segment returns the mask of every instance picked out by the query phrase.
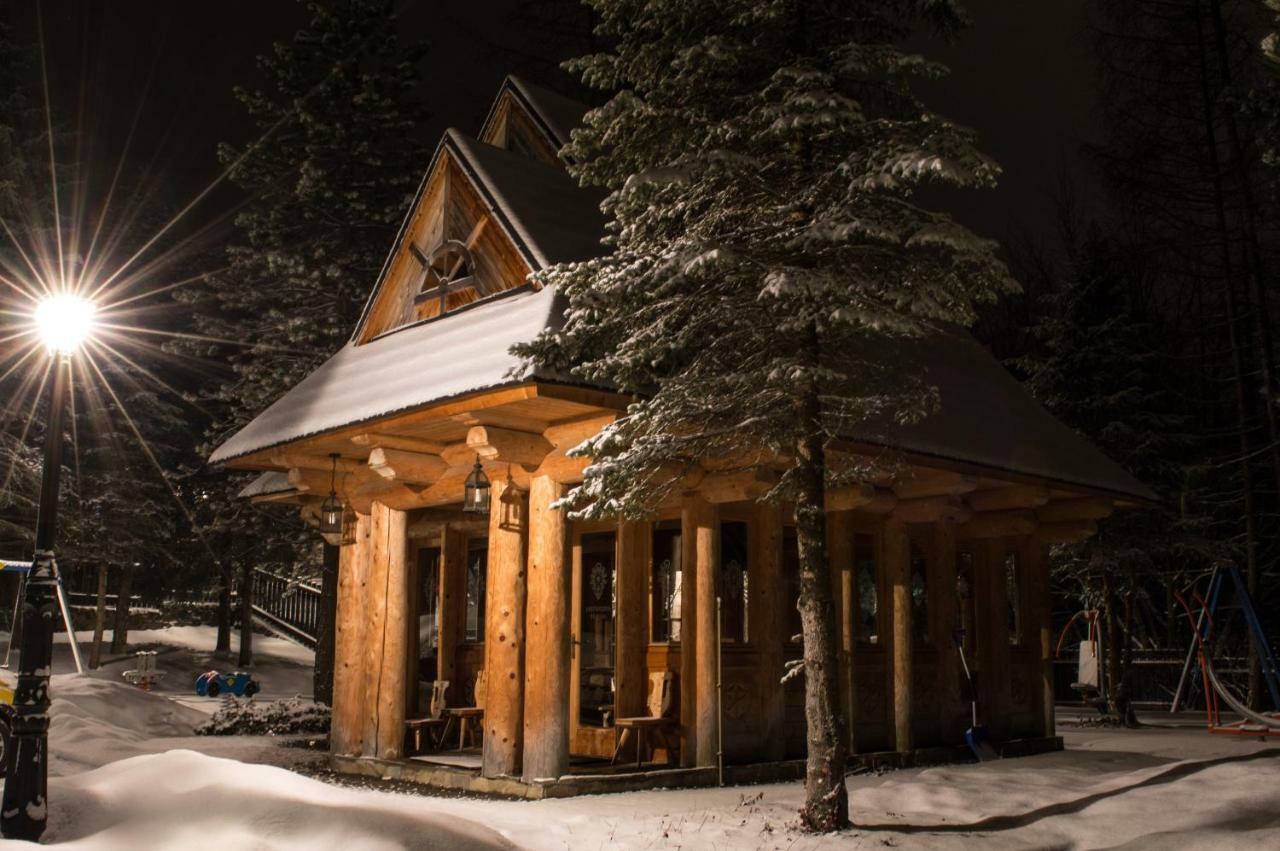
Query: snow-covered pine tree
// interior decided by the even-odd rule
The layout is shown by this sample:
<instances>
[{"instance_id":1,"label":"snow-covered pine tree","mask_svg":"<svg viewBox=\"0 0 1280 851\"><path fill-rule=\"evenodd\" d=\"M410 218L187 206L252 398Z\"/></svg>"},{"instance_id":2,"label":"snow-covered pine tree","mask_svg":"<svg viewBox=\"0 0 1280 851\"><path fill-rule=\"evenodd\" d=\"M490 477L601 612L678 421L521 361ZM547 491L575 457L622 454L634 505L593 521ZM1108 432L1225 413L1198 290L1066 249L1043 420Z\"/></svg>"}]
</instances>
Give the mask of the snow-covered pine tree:
<instances>
[{"instance_id":1,"label":"snow-covered pine tree","mask_svg":"<svg viewBox=\"0 0 1280 851\"><path fill-rule=\"evenodd\" d=\"M417 93L420 47L402 43L392 0L338 0L306 4L311 20L287 43L279 44L258 62L266 81L263 89L236 92L261 134L245 145L222 144L219 154L249 201L236 220L236 238L227 253L228 269L210 278L208 286L182 291L180 297L190 302L201 334L240 342L239 346L194 344L192 353L209 360L231 364L235 373L203 401L216 415L208 440L214 446L255 416L345 343L425 166L420 132L426 115ZM211 532L250 520L231 498L246 480L236 476L225 495L213 495L214 482L202 482L200 512ZM292 550L299 564L303 559L301 524L277 517L252 524L265 553L277 546ZM238 550L223 554L229 560L244 555Z\"/></svg>"},{"instance_id":2,"label":"snow-covered pine tree","mask_svg":"<svg viewBox=\"0 0 1280 851\"><path fill-rule=\"evenodd\" d=\"M1232 549L1216 538L1211 516L1213 465L1204 465L1194 432L1195 424L1175 390L1168 340L1173 336L1150 300L1150 268L1143 254L1094 225L1064 227L1062 258L1041 265L1038 302L1032 327L1033 351L1015 361L1018 369L1027 375L1026 386L1040 402L1159 494L1159 504L1116 514L1099 524L1099 533L1082 543L1054 548L1052 563L1056 587L1105 613L1111 710L1123 724L1136 724L1130 704L1129 674L1133 646L1166 642L1166 635L1150 635L1151 625L1136 617L1138 607L1181 621L1182 610L1169 611L1170 590L1186 585ZM1030 288L1034 271L1022 276Z\"/></svg>"},{"instance_id":3,"label":"snow-covered pine tree","mask_svg":"<svg viewBox=\"0 0 1280 851\"><path fill-rule=\"evenodd\" d=\"M999 170L975 149L974 134L928 111L912 91L913 80L942 74L943 68L897 46L920 23L953 32L964 22L961 8L949 0L855 2L832 0L586 0L600 18L599 36L615 48L571 63L586 83L613 96L589 115L569 146L578 180L607 188L613 253L604 259L556 268L541 277L569 299L566 325L516 352L637 395L626 416L581 448L596 460L570 498L579 516L645 515L677 482L654 471L731 458L751 467L765 452L788 466L768 498L793 500L800 553L808 757L803 823L815 831L839 829L849 820L844 775L847 750L837 695L833 609L824 527L824 488L867 471L828 466L826 444L870 416L926 416L937 396L927 384L894 371L877 346L888 338L929 333L935 323L970 323L975 305L1013 287L991 244L913 200L921 186L988 187Z\"/></svg>"}]
</instances>

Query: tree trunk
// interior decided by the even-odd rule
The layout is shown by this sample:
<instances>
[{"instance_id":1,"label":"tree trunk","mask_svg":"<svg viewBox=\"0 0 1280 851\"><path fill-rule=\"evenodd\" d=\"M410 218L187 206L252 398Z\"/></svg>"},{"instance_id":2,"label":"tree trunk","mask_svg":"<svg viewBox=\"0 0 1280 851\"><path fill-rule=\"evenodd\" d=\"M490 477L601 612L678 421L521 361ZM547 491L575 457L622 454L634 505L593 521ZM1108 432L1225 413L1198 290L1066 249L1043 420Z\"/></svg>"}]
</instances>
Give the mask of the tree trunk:
<instances>
[{"instance_id":1,"label":"tree trunk","mask_svg":"<svg viewBox=\"0 0 1280 851\"><path fill-rule=\"evenodd\" d=\"M1107 691L1108 709L1124 726L1132 726L1133 719L1123 661L1125 637L1122 630L1118 611L1119 603L1110 573L1104 567L1103 578L1103 603L1105 616Z\"/></svg>"},{"instance_id":2,"label":"tree trunk","mask_svg":"<svg viewBox=\"0 0 1280 851\"><path fill-rule=\"evenodd\" d=\"M99 563L97 573L96 604L94 632L90 655L89 666L92 671L99 668L101 664L101 650L104 634L106 615L106 599L108 579L108 567L106 563Z\"/></svg>"},{"instance_id":3,"label":"tree trunk","mask_svg":"<svg viewBox=\"0 0 1280 851\"><path fill-rule=\"evenodd\" d=\"M242 563L240 587L241 604L240 619L240 642L238 664L243 667L251 665L253 660L252 641L252 563L249 559Z\"/></svg>"},{"instance_id":4,"label":"tree trunk","mask_svg":"<svg viewBox=\"0 0 1280 851\"><path fill-rule=\"evenodd\" d=\"M844 780L847 756L846 726L840 711L835 615L826 542L825 496L825 457L820 422L820 400L813 379L802 389L797 408L799 435L794 473L797 485L795 512L800 568L800 610L803 635L807 737L806 800L800 815L805 826L812 831L831 832L848 826L848 798ZM811 364L817 364L817 334L811 327L808 345Z\"/></svg>"},{"instance_id":5,"label":"tree trunk","mask_svg":"<svg viewBox=\"0 0 1280 851\"><path fill-rule=\"evenodd\" d=\"M113 628L113 637L110 649L113 654L121 654L127 651L128 622L131 599L131 587L136 567L126 564L122 568Z\"/></svg>"},{"instance_id":6,"label":"tree trunk","mask_svg":"<svg viewBox=\"0 0 1280 851\"><path fill-rule=\"evenodd\" d=\"M321 581L321 592L317 617L317 644L315 650L315 661L313 687L313 696L317 702L332 705L335 640L335 629L339 552L339 548L326 542L323 548L323 563Z\"/></svg>"},{"instance_id":7,"label":"tree trunk","mask_svg":"<svg viewBox=\"0 0 1280 851\"><path fill-rule=\"evenodd\" d=\"M231 600L234 578L232 565L227 560L220 563L221 580L219 590L217 636L215 651L216 656L226 658L230 657L231 651L232 611Z\"/></svg>"}]
</instances>

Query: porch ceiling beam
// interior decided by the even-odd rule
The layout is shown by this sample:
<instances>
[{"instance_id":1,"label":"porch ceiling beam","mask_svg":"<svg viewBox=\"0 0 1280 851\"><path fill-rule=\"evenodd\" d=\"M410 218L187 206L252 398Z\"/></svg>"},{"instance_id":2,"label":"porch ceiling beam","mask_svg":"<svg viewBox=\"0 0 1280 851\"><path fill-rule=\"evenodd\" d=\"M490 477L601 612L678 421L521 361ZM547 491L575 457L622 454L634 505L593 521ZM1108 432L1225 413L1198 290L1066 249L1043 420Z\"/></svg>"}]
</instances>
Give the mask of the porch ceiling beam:
<instances>
[{"instance_id":1,"label":"porch ceiling beam","mask_svg":"<svg viewBox=\"0 0 1280 851\"><path fill-rule=\"evenodd\" d=\"M1005 487L986 489L967 494L966 500L970 507L979 512L1034 508L1047 504L1051 497L1051 491L1046 487L1023 485L1012 485Z\"/></svg>"},{"instance_id":2,"label":"porch ceiling beam","mask_svg":"<svg viewBox=\"0 0 1280 851\"><path fill-rule=\"evenodd\" d=\"M1091 520L1076 520L1041 524L1036 532L1037 539L1044 544L1067 544L1080 543L1095 534L1097 530L1097 523Z\"/></svg>"},{"instance_id":3,"label":"porch ceiling beam","mask_svg":"<svg viewBox=\"0 0 1280 851\"><path fill-rule=\"evenodd\" d=\"M398 449L392 449L379 446L374 448L369 455L368 466L376 474L385 479L405 483L428 485L437 481L451 466L438 454L429 454Z\"/></svg>"},{"instance_id":4,"label":"porch ceiling beam","mask_svg":"<svg viewBox=\"0 0 1280 851\"><path fill-rule=\"evenodd\" d=\"M922 523L946 520L957 523L966 523L972 516L972 511L960 497L952 495L940 495L928 497L909 499L899 499L891 514L895 520L908 523Z\"/></svg>"},{"instance_id":5,"label":"porch ceiling beam","mask_svg":"<svg viewBox=\"0 0 1280 851\"><path fill-rule=\"evenodd\" d=\"M826 511L858 510L875 513L887 513L896 507L898 499L892 491L884 488L878 488L868 482L829 490L826 494Z\"/></svg>"},{"instance_id":6,"label":"porch ceiling beam","mask_svg":"<svg viewBox=\"0 0 1280 851\"><path fill-rule=\"evenodd\" d=\"M324 455L311 455L294 452L282 452L271 455L271 463L282 468L296 468L308 470L318 470L328 472L333 468L334 460ZM363 466L360 462L350 459L339 457L336 461L336 470L340 473L353 473Z\"/></svg>"},{"instance_id":7,"label":"porch ceiling beam","mask_svg":"<svg viewBox=\"0 0 1280 851\"><path fill-rule=\"evenodd\" d=\"M1038 519L1047 524L1074 521L1096 521L1110 516L1114 509L1114 503L1111 499L1097 498L1072 498L1052 501L1037 510Z\"/></svg>"},{"instance_id":8,"label":"porch ceiling beam","mask_svg":"<svg viewBox=\"0 0 1280 851\"><path fill-rule=\"evenodd\" d=\"M468 515L466 520L452 520L448 521L427 517L410 523L407 529L407 536L412 539L428 539L441 535L447 526L448 530L472 533L485 532L488 527L488 521L484 519L477 519L472 515ZM452 514L456 512L446 512Z\"/></svg>"},{"instance_id":9,"label":"porch ceiling beam","mask_svg":"<svg viewBox=\"0 0 1280 851\"><path fill-rule=\"evenodd\" d=\"M960 537L971 538L990 538L1028 535L1036 531L1039 523L1034 512L1026 509L1009 510L988 512L976 514L966 523L957 529L957 533Z\"/></svg>"},{"instance_id":10,"label":"porch ceiling beam","mask_svg":"<svg viewBox=\"0 0 1280 851\"><path fill-rule=\"evenodd\" d=\"M554 446L541 434L519 431L484 425L477 425L470 428L467 435L467 446L483 459L520 465L530 471L535 470L550 452Z\"/></svg>"},{"instance_id":11,"label":"porch ceiling beam","mask_svg":"<svg viewBox=\"0 0 1280 851\"><path fill-rule=\"evenodd\" d=\"M917 476L894 483L892 489L898 498L905 501L935 497L961 496L977 490L978 482L975 477L954 473L943 472L930 475Z\"/></svg>"},{"instance_id":12,"label":"porch ceiling beam","mask_svg":"<svg viewBox=\"0 0 1280 851\"><path fill-rule=\"evenodd\" d=\"M417 438L403 437L377 433L363 433L351 436L350 441L357 446L369 449L380 447L391 449L428 454L439 454L446 448L446 444Z\"/></svg>"},{"instance_id":13,"label":"porch ceiling beam","mask_svg":"<svg viewBox=\"0 0 1280 851\"><path fill-rule=\"evenodd\" d=\"M605 427L617 419L617 413L610 413L601 415L593 415L583 418L554 424L546 428L543 433L543 437L550 443L556 447L564 450L572 449L586 439L597 434Z\"/></svg>"},{"instance_id":14,"label":"porch ceiling beam","mask_svg":"<svg viewBox=\"0 0 1280 851\"><path fill-rule=\"evenodd\" d=\"M777 474L770 470L760 468L731 473L711 473L702 478L694 490L708 502L715 504L756 500L776 484L778 480Z\"/></svg>"}]
</instances>

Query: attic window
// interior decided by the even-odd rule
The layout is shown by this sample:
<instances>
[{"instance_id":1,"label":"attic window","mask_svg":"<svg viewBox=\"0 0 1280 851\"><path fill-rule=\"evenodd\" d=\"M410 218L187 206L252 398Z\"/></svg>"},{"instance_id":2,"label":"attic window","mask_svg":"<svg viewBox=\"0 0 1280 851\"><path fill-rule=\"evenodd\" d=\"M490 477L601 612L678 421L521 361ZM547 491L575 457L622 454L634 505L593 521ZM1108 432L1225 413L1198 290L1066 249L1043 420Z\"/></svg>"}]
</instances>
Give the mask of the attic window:
<instances>
[{"instance_id":1,"label":"attic window","mask_svg":"<svg viewBox=\"0 0 1280 851\"><path fill-rule=\"evenodd\" d=\"M453 300L454 308L473 300L478 291L477 282L473 276L474 264L471 252L463 242L456 240L449 240L442 243L428 255L415 245L410 245L409 250L422 268L416 293L413 301L416 318L425 318L432 315L441 316L450 310L450 295L457 295Z\"/></svg>"}]
</instances>

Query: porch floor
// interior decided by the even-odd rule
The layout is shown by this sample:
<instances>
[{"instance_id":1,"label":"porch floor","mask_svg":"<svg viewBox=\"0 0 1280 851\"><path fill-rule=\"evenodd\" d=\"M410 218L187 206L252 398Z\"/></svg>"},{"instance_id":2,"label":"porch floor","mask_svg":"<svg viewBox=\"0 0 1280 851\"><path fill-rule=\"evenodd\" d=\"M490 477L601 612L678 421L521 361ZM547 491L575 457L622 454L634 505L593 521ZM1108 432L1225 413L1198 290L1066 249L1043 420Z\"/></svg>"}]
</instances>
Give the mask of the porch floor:
<instances>
[{"instance_id":1,"label":"porch floor","mask_svg":"<svg viewBox=\"0 0 1280 851\"><path fill-rule=\"evenodd\" d=\"M535 799L658 789L711 787L720 784L719 771L714 767L684 768L649 763L638 769L632 764L610 765L607 760L574 757L568 773L555 780L525 781L517 777L482 777L480 749L424 754L399 760L333 755L329 758L332 766L338 772L414 783L431 788L467 791L473 794ZM891 752L857 754L849 760L850 769L874 770L973 761L968 749L961 747L936 747L903 753ZM804 777L804 759L724 766L724 785L741 785L795 780ZM995 745L1002 757L1013 758L1064 749L1062 737L1016 739Z\"/></svg>"}]
</instances>

